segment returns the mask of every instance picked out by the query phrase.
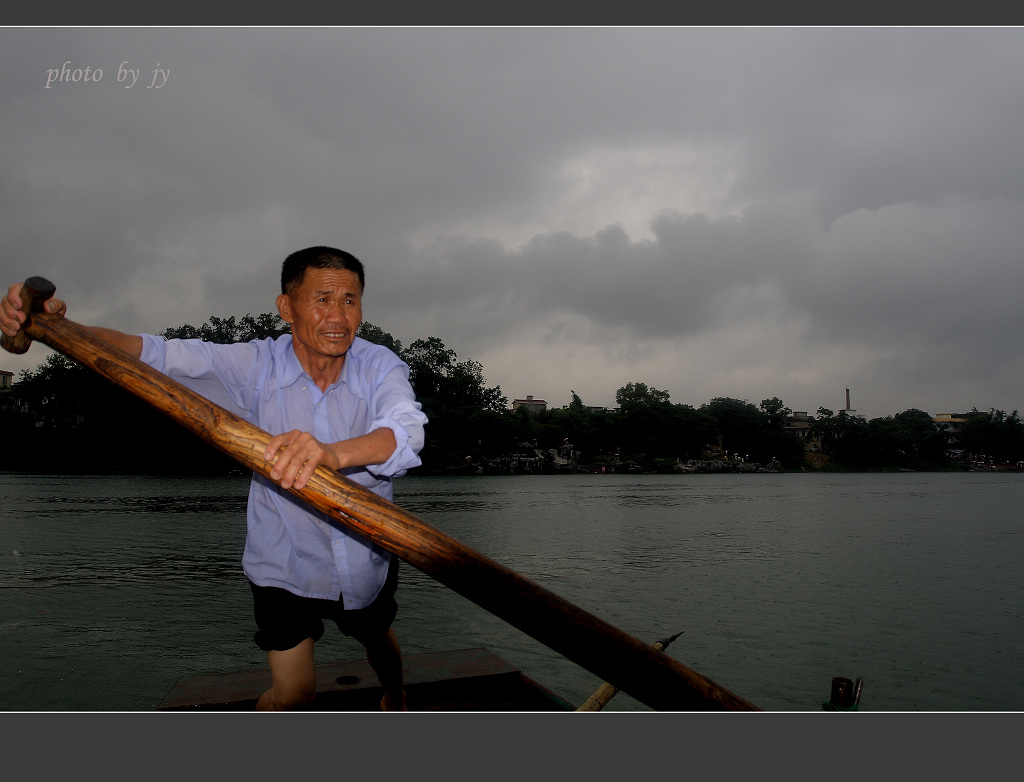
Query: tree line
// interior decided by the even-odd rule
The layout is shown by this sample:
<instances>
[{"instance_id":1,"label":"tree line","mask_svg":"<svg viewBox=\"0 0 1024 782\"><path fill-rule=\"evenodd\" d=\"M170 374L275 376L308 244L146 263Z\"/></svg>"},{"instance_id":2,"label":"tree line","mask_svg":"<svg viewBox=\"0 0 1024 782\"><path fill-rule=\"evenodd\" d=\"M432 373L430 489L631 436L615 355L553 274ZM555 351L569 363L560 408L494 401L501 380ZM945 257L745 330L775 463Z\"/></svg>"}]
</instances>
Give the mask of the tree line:
<instances>
[{"instance_id":1,"label":"tree line","mask_svg":"<svg viewBox=\"0 0 1024 782\"><path fill-rule=\"evenodd\" d=\"M394 350L409 366L412 386L429 419L419 474L445 474L469 465L485 465L513 454L571 452L574 470L670 472L688 460L714 459L777 464L790 469L918 469L953 469L959 466L950 455L950 433L937 430L929 413L914 409L869 421L820 408L810 424L810 440L799 438L785 428L792 412L777 396L754 403L721 396L697 407L672 402L669 393L640 382L628 382L616 392L617 410L588 407L572 389L570 403L563 408L537 411L521 407L513 413L499 386L488 387L481 363L460 357L437 337L416 340L407 347L378 326L363 322L358 336ZM23 371L18 383L0 396L0 423L6 436L21 443L0 457L0 469L49 472L224 473L239 469L232 460L129 393L59 353L53 353L35 369ZM958 436L957 449L1011 462L1024 458L1024 425L1016 411L972 415ZM222 344L280 336L290 329L278 316L269 313L237 319L213 317L199 326L186 324L160 332L166 338L194 338ZM807 441L815 442L815 459L809 459Z\"/></svg>"}]
</instances>

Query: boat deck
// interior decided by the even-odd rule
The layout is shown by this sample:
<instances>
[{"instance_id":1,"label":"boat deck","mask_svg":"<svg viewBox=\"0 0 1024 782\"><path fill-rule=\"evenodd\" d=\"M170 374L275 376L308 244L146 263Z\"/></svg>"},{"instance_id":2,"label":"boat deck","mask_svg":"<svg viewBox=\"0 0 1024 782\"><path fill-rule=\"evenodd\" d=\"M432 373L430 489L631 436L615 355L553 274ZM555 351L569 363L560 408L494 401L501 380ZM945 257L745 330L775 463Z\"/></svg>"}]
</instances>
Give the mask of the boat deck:
<instances>
[{"instance_id":1,"label":"boat deck","mask_svg":"<svg viewBox=\"0 0 1024 782\"><path fill-rule=\"evenodd\" d=\"M407 705L411 711L573 711L575 706L524 674L517 668L487 649L477 648L402 656ZM199 675L179 680L157 709L165 711L252 711L262 693L270 686L270 671L264 669L221 674ZM317 694L308 711L378 711L383 692L375 674L364 660L316 665Z\"/></svg>"}]
</instances>

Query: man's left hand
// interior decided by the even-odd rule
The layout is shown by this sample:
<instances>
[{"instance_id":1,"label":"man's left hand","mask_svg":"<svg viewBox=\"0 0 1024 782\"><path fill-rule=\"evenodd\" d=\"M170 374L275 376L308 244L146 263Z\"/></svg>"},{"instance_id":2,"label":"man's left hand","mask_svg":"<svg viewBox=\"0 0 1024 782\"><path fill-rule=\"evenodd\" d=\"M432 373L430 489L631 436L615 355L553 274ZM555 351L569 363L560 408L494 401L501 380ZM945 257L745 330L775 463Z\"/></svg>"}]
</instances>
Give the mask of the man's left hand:
<instances>
[{"instance_id":1,"label":"man's left hand","mask_svg":"<svg viewBox=\"0 0 1024 782\"><path fill-rule=\"evenodd\" d=\"M335 471L339 468L337 456L331 448L318 441L309 433L298 429L271 437L264 454L265 460L273 463L270 474L271 478L279 482L282 488L302 490L319 465L323 464Z\"/></svg>"}]
</instances>

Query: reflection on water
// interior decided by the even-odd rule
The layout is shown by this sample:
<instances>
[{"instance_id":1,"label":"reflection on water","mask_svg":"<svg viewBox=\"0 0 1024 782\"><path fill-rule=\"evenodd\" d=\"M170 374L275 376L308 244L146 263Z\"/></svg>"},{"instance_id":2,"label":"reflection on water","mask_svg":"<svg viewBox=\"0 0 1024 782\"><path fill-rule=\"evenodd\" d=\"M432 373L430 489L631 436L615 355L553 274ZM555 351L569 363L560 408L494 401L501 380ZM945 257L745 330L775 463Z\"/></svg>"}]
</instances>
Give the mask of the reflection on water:
<instances>
[{"instance_id":1,"label":"reflection on water","mask_svg":"<svg viewBox=\"0 0 1024 782\"><path fill-rule=\"evenodd\" d=\"M764 709L819 710L836 675L865 679L861 710L1017 710L1024 677L1024 596L1018 572L1024 548L1024 481L1020 475L861 475L408 477L397 482L396 501L439 529L625 631L650 642L681 632L669 654ZM240 566L248 478L71 477L0 474L0 637L5 675L0 682L0 710L152 710L180 676L262 667L266 659L252 642L251 598ZM406 653L486 646L577 703L600 685L596 678L408 565L401 570L397 629ZM317 648L318 661L356 659L362 651L349 640L329 631ZM612 710L645 709L622 692L606 707Z\"/></svg>"},{"instance_id":2,"label":"reflection on water","mask_svg":"<svg viewBox=\"0 0 1024 782\"><path fill-rule=\"evenodd\" d=\"M25 555L21 568L13 567L0 574L0 589L14 589L22 587L47 588L96 582L112 586L146 585L158 581L186 584L198 582L216 582L237 572L240 552L233 551L220 558L204 555L201 559L171 555L155 558L151 556L140 558L133 556L134 550L108 548L101 553L82 559L54 554Z\"/></svg>"},{"instance_id":3,"label":"reflection on water","mask_svg":"<svg viewBox=\"0 0 1024 782\"><path fill-rule=\"evenodd\" d=\"M176 496L167 495L146 497L119 496L73 496L29 497L24 500L26 510L40 517L55 516L70 513L81 515L101 513L105 515L170 514L244 513L246 506L245 496L231 495Z\"/></svg>"}]
</instances>

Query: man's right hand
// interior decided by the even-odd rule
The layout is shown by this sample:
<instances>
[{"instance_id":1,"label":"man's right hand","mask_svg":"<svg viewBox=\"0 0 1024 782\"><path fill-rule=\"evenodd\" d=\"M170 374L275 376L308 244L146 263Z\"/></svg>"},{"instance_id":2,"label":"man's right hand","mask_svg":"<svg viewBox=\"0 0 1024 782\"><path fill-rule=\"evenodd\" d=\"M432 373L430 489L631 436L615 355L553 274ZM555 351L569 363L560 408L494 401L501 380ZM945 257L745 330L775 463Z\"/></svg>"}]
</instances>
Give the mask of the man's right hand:
<instances>
[{"instance_id":1,"label":"man's right hand","mask_svg":"<svg viewBox=\"0 0 1024 782\"><path fill-rule=\"evenodd\" d=\"M10 337L14 337L18 332L26 319L25 313L21 311L23 301L20 295L23 284L19 282L11 285L7 293L0 301L0 331ZM66 302L56 298L51 298L44 303L44 311L63 316L66 312Z\"/></svg>"}]
</instances>

